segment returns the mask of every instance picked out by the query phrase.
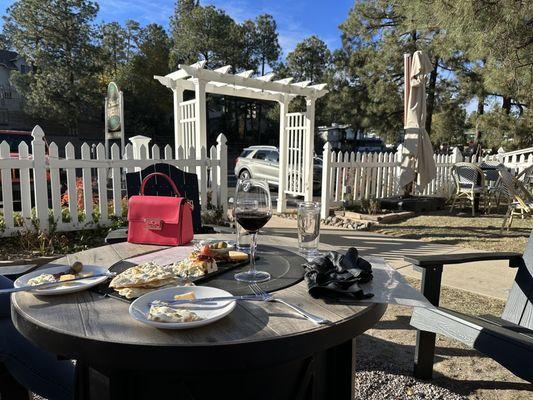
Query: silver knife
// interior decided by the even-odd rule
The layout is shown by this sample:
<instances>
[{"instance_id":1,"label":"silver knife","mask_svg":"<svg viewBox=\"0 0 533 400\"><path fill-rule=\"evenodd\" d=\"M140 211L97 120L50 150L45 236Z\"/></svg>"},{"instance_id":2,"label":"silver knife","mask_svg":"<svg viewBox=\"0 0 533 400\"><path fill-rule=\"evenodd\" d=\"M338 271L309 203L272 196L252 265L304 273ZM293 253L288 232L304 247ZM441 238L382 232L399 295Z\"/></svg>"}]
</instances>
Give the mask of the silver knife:
<instances>
[{"instance_id":1,"label":"silver knife","mask_svg":"<svg viewBox=\"0 0 533 400\"><path fill-rule=\"evenodd\" d=\"M190 304L211 302L218 301L239 301L237 300L246 301L266 301L266 297L261 295L243 295L239 296L227 296L213 297L192 299L188 299L167 301L160 301L156 300L151 302L150 305L168 305L172 306L184 304Z\"/></svg>"},{"instance_id":2,"label":"silver knife","mask_svg":"<svg viewBox=\"0 0 533 400\"><path fill-rule=\"evenodd\" d=\"M33 291L39 289L44 289L65 284L77 281L82 280L90 279L100 277L115 277L117 273L109 272L107 273L98 274L90 276L81 277L64 281L48 282L36 285L29 285L16 288L0 289L0 294L6 294L24 291Z\"/></svg>"}]
</instances>

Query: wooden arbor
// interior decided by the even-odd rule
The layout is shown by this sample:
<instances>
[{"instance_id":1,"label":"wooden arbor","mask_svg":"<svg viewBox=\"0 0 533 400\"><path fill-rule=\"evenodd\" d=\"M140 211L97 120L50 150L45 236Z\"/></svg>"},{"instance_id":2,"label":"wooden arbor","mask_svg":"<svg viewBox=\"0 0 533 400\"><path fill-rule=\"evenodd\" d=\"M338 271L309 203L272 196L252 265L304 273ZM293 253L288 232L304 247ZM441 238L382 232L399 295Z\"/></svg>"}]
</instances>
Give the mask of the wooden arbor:
<instances>
[{"instance_id":1,"label":"wooden arbor","mask_svg":"<svg viewBox=\"0 0 533 400\"><path fill-rule=\"evenodd\" d=\"M213 70L204 69L205 61L200 61L192 65L180 65L178 70L165 76L153 76L161 83L173 91L174 107L175 147L195 148L199 159L199 150L206 145L207 138L206 129L207 118L206 107L206 93L210 93L252 99L275 101L280 104L279 173L278 201L277 208L278 212L284 212L287 194L304 195L306 200L312 200L313 190L313 168L315 101L327 93L326 84L310 85L310 81L292 83L293 78L274 80L274 72L258 77L252 77L253 71L249 70L234 74L230 73L231 66L226 66ZM288 113L288 104L298 95L306 98L306 112ZM183 101L183 90L195 91L195 99L187 101Z\"/></svg>"}]
</instances>

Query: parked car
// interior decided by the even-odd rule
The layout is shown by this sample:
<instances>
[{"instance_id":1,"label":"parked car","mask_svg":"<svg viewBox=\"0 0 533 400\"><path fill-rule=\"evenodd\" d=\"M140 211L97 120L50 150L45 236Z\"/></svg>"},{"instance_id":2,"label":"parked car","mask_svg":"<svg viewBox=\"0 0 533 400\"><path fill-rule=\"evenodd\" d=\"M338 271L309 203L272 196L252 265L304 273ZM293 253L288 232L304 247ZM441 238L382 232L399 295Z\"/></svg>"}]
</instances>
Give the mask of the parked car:
<instances>
[{"instance_id":1,"label":"parked car","mask_svg":"<svg viewBox=\"0 0 533 400\"><path fill-rule=\"evenodd\" d=\"M270 185L279 186L279 152L278 148L274 146L257 145L245 148L236 160L234 172L236 177L240 179L254 178L265 179ZM322 176L322 160L315 156L314 159L313 182L313 189L315 193L320 190L320 183Z\"/></svg>"}]
</instances>

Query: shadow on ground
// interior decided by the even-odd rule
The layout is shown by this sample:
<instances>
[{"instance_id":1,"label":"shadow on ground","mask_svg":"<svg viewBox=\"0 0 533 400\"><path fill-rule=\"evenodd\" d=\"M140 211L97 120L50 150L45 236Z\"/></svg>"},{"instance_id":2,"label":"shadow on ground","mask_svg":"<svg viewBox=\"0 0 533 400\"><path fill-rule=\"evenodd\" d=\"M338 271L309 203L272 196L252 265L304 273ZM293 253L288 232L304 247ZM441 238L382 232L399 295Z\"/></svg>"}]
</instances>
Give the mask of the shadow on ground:
<instances>
[{"instance_id":1,"label":"shadow on ground","mask_svg":"<svg viewBox=\"0 0 533 400\"><path fill-rule=\"evenodd\" d=\"M466 397L492 400L533 399L532 385L516 377L503 367L475 350L466 347L456 341L443 337L438 336L436 351L434 379L430 383ZM357 352L356 365L357 371L383 371L389 374L412 377L414 353L415 331L409 324L411 310L405 307L395 306L390 306L380 322L365 334L357 338ZM375 393L367 393L368 397L375 396Z\"/></svg>"}]
</instances>

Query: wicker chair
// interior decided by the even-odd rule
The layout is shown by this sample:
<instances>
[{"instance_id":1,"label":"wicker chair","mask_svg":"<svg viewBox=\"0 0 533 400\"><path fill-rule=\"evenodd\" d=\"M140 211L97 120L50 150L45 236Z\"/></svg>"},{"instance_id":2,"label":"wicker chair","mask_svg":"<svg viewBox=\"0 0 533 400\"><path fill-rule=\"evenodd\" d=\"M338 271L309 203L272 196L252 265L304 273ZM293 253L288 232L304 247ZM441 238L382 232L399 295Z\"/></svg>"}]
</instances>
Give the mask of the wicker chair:
<instances>
[{"instance_id":1,"label":"wicker chair","mask_svg":"<svg viewBox=\"0 0 533 400\"><path fill-rule=\"evenodd\" d=\"M476 164L464 162L459 162L452 166L451 173L455 183L455 191L450 211L452 212L457 202L464 200L470 201L472 209L472 216L475 216L475 208L476 196L479 200L483 199L486 203L484 208L486 209L488 202L488 191L485 182L485 176L482 169L478 166Z\"/></svg>"},{"instance_id":2,"label":"wicker chair","mask_svg":"<svg viewBox=\"0 0 533 400\"><path fill-rule=\"evenodd\" d=\"M502 169L499 171L501 182L512 199L512 200L508 206L507 212L502 223L501 231L502 233L504 228L507 224L507 230L509 230L515 215L520 215L521 218L530 217L533 215L533 196L524 185L522 182L512 176L510 172L506 169Z\"/></svg>"}]
</instances>

